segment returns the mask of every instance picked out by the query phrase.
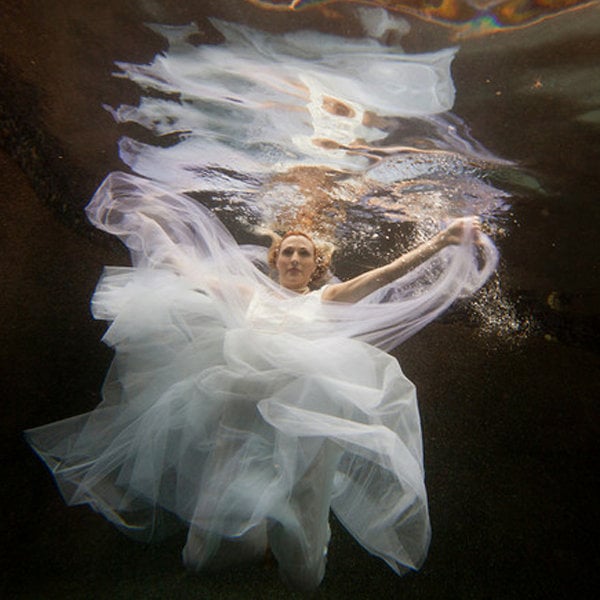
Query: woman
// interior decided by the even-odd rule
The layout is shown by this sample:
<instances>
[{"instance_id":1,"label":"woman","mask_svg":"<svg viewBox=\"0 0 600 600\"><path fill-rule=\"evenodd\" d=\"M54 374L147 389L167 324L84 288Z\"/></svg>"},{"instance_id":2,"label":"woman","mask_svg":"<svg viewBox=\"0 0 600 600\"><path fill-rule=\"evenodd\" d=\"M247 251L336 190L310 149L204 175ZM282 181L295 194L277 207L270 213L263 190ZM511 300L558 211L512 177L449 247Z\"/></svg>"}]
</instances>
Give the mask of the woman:
<instances>
[{"instance_id":1,"label":"woman","mask_svg":"<svg viewBox=\"0 0 600 600\"><path fill-rule=\"evenodd\" d=\"M103 401L93 412L27 431L28 441L49 466L68 504L87 503L129 534L147 541L183 524L189 530L182 557L189 568L202 569L259 556L269 547L277 559L282 577L293 587L312 590L323 578L329 534L329 508L359 542L398 573L419 568L426 555L430 533L423 473L421 433L414 386L404 377L396 361L378 348L391 348L442 312L458 297L479 288L495 266L496 251L473 219L458 220L426 243L395 261L345 282L338 282L310 291L328 270L330 254L303 232L291 232L273 244L268 259L277 272L279 284L267 277L255 264L265 262L256 248L240 248L212 214L188 198L138 177L114 172L104 181L86 211L93 224L121 238L131 251L133 267L107 269L96 290L91 306L95 317L111 322L103 341L115 348L115 358L103 387Z\"/></svg>"},{"instance_id":2,"label":"woman","mask_svg":"<svg viewBox=\"0 0 600 600\"><path fill-rule=\"evenodd\" d=\"M480 238L479 220L472 218L465 219L457 219L446 229L427 242L391 263L379 268L371 270L346 282L328 286L321 297L323 301L356 302L373 292L406 274L409 270L422 263L447 246L461 243L467 231L471 230L476 244ZM327 258L320 254L310 236L303 232L292 231L285 234L280 242L273 242L269 254L269 262L278 272L280 284L287 289L304 294L310 290L309 285L313 280L318 269L322 270L323 266L329 266Z\"/></svg>"}]
</instances>

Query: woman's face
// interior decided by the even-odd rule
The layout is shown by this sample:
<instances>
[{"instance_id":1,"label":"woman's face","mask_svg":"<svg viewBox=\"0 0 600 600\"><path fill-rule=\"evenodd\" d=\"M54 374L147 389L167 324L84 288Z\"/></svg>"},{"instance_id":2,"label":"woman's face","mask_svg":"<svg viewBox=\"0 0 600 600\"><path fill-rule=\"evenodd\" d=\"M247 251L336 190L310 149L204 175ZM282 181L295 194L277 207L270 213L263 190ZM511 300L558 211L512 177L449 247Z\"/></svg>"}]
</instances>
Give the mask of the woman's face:
<instances>
[{"instance_id":1,"label":"woman's face","mask_svg":"<svg viewBox=\"0 0 600 600\"><path fill-rule=\"evenodd\" d=\"M302 290L308 286L312 275L316 268L316 264L313 245L310 240L303 236L296 235L292 235L284 239L280 247L276 262L276 266L279 276L279 281L282 286L288 289L298 291Z\"/></svg>"}]
</instances>

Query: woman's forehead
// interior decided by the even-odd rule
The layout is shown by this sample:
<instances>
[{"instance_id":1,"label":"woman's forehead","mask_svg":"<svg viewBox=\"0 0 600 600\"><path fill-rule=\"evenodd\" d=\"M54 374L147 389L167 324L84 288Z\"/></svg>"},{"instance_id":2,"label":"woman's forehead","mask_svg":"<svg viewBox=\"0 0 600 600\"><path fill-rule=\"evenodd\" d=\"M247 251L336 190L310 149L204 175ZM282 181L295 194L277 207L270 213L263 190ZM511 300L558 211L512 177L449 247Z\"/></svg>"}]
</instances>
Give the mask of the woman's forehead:
<instances>
[{"instance_id":1,"label":"woman's forehead","mask_svg":"<svg viewBox=\"0 0 600 600\"><path fill-rule=\"evenodd\" d=\"M282 249L291 246L299 248L307 248L313 251L313 245L311 241L307 238L301 235L290 235L283 240L280 247Z\"/></svg>"}]
</instances>

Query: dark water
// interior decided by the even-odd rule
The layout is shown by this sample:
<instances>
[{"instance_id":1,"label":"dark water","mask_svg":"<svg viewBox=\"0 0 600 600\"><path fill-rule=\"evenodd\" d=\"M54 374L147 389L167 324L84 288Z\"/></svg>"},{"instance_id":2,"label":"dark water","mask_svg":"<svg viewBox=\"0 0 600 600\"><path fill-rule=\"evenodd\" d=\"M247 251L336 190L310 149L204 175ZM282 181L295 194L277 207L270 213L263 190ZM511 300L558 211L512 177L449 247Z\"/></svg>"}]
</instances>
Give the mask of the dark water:
<instances>
[{"instance_id":1,"label":"dark water","mask_svg":"<svg viewBox=\"0 0 600 600\"><path fill-rule=\"evenodd\" d=\"M395 351L405 371L418 385L423 419L427 478L434 536L429 559L421 572L401 579L366 554L335 523L327 576L317 596L369 598L400 593L409 598L588 598L593 592L598 564L596 508L598 413L598 195L600 152L600 12L597 3L575 5L550 17L540 3L494 4L479 18L473 4L462 3L453 15L444 2L423 21L413 11L400 13L410 28L383 35L386 46L399 44L410 54L458 48L450 69L455 100L441 121L395 118L385 142L371 141L369 152L397 147L418 149L417 160L402 167L435 163L412 189L402 178L398 196L374 194L385 211L341 207L352 234L342 273L391 250L384 242L357 246L360 235L383 229L391 235L408 220L438 223L457 207L432 203L438 191L467 197L489 225L503 256L497 279L468 307L461 306ZM198 24L193 44L222 44L223 38L206 18L210 16L279 34L309 28L347 39L350 46L366 37L352 3L300 3L296 12L271 9L261 2L106 2L102 4L3 2L0 24L2 215L0 223L4 286L2 294L3 466L4 596L19 598L289 597L272 566L194 577L185 574L179 560L180 539L147 548L123 538L89 510L64 507L49 478L20 439L21 430L94 407L111 354L99 344L103 326L90 320L88 301L103 264L126 264L126 256L115 242L93 232L80 211L107 172L125 167L117 155L117 141L124 135L155 145L155 137L137 125L117 124L104 106L137 105L141 89L126 79L113 77L114 63L147 64L168 45L143 23ZM238 202L232 214L215 205L241 239L246 235L240 212L257 204ZM313 170L296 177L310 191L324 186ZM440 161L432 150L443 150L453 161ZM474 170L456 167L468 159ZM438 132L458 132L451 140Z\"/></svg>"}]
</instances>

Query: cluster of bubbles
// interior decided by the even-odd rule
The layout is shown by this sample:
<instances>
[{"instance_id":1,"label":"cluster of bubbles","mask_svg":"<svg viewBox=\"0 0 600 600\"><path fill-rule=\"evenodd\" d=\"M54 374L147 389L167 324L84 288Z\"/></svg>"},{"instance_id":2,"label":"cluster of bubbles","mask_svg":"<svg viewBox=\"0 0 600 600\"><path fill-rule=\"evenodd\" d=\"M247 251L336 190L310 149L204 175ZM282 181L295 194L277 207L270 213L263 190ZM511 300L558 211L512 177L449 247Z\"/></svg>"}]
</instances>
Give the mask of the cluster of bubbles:
<instances>
[{"instance_id":1,"label":"cluster of bubbles","mask_svg":"<svg viewBox=\"0 0 600 600\"><path fill-rule=\"evenodd\" d=\"M518 311L513 302L506 297L502 290L500 277L495 274L469 303L470 314L475 318L479 334L489 339L494 337L512 345L517 346L536 330L536 323L531 315L522 314Z\"/></svg>"}]
</instances>

